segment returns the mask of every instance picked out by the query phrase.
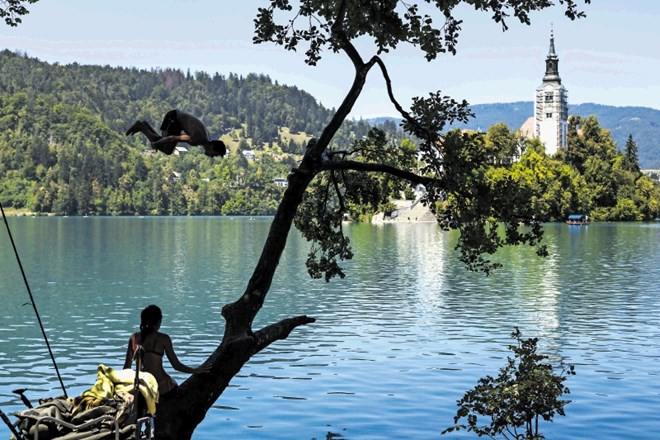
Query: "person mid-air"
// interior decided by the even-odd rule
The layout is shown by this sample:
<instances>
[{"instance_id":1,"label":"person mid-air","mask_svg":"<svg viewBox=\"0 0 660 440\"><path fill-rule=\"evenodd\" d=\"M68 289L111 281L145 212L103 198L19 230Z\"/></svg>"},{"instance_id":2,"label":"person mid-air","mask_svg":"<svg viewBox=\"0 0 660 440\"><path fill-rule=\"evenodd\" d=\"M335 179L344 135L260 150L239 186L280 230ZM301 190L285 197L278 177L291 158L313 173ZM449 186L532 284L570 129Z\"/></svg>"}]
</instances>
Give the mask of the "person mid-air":
<instances>
[{"instance_id":1,"label":"person mid-air","mask_svg":"<svg viewBox=\"0 0 660 440\"><path fill-rule=\"evenodd\" d=\"M205 154L212 157L217 156L224 156L226 153L226 146L221 140L210 140L210 136L206 127L199 119L192 115L176 109L167 112L160 127L162 135L159 135L151 126L148 122L138 120L126 131L126 135L131 135L140 132L144 134L150 141L152 147L168 155L172 154L178 142L185 142L193 146L202 146L205 150Z\"/></svg>"}]
</instances>

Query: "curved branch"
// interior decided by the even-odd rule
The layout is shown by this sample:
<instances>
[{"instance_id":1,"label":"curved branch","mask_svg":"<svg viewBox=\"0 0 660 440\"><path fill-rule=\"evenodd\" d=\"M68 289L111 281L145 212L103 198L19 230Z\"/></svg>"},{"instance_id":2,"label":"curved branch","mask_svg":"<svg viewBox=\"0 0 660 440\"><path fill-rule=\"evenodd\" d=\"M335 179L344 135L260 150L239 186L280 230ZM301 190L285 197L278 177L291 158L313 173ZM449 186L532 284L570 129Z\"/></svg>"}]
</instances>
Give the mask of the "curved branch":
<instances>
[{"instance_id":1,"label":"curved branch","mask_svg":"<svg viewBox=\"0 0 660 440\"><path fill-rule=\"evenodd\" d=\"M333 23L332 30L335 36L340 42L339 46L346 54L354 65L355 71L355 76L351 87L346 96L328 124L323 131L316 144L316 154L320 155L327 147L337 131L343 122L348 116L354 105L361 93L365 83L367 75L374 63L373 59L365 64L361 56L344 31L343 26L345 16L347 8L347 0L342 0L337 12L337 20Z\"/></svg>"},{"instance_id":2,"label":"curved branch","mask_svg":"<svg viewBox=\"0 0 660 440\"><path fill-rule=\"evenodd\" d=\"M359 53L345 33L343 27L347 9L347 0L342 0L342 1L338 9L337 18L332 27L332 32L336 38L340 41L340 46L348 56L357 71L358 71L365 65Z\"/></svg>"},{"instance_id":3,"label":"curved branch","mask_svg":"<svg viewBox=\"0 0 660 440\"><path fill-rule=\"evenodd\" d=\"M332 173L331 178L332 183L339 203L339 208L342 212L346 210L345 202L344 201L344 197L341 193L340 189L339 184L334 173Z\"/></svg>"},{"instance_id":4,"label":"curved branch","mask_svg":"<svg viewBox=\"0 0 660 440\"><path fill-rule=\"evenodd\" d=\"M395 98L390 77L386 66L380 57L374 56L371 61L373 63L377 63L380 68L385 81L388 95L390 100L397 110L410 124L415 125L418 129L426 134L428 139L432 140L437 137L425 127L422 126L406 111L403 108Z\"/></svg>"},{"instance_id":5,"label":"curved branch","mask_svg":"<svg viewBox=\"0 0 660 440\"><path fill-rule=\"evenodd\" d=\"M392 83L387 68L385 64L380 57L374 56L372 59L373 62L379 65L385 81L388 95L390 100L400 114L407 120L412 123L416 123L413 117L406 111L403 108L396 99L393 92Z\"/></svg>"},{"instance_id":6,"label":"curved branch","mask_svg":"<svg viewBox=\"0 0 660 440\"><path fill-rule=\"evenodd\" d=\"M376 163L356 162L358 161L343 160L345 161L323 161L321 165L321 171L346 170L350 170L366 172L377 172L390 174L417 184L422 184L427 185L433 183L441 183L439 179L421 176L411 172L394 167L389 165Z\"/></svg>"}]
</instances>

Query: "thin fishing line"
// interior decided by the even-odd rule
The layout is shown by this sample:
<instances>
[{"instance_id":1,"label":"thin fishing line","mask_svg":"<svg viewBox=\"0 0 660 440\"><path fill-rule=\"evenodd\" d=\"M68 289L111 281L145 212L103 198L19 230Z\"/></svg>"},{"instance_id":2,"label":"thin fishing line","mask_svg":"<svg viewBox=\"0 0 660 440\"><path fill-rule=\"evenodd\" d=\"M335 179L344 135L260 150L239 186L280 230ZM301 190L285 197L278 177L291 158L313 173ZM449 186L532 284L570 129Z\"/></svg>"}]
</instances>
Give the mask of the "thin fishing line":
<instances>
[{"instance_id":1,"label":"thin fishing line","mask_svg":"<svg viewBox=\"0 0 660 440\"><path fill-rule=\"evenodd\" d=\"M0 209L7 231L11 243L27 290L36 316L44 339L62 389L64 393L64 397L68 398L66 390L49 342L32 293L24 270L7 220L2 204L0 202Z\"/></svg>"}]
</instances>

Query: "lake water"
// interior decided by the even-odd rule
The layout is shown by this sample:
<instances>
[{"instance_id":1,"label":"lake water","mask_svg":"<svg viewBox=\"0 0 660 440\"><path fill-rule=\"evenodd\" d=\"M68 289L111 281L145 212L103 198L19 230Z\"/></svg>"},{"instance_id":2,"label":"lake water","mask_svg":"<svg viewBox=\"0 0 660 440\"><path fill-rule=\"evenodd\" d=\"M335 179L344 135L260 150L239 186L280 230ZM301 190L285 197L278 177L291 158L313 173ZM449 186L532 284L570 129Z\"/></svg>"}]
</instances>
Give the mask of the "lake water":
<instances>
[{"instance_id":1,"label":"lake water","mask_svg":"<svg viewBox=\"0 0 660 440\"><path fill-rule=\"evenodd\" d=\"M567 414L542 428L548 439L657 439L660 421L660 224L593 224L582 228L555 223L545 226L550 257L541 260L529 249L506 249L498 255L505 267L489 277L466 271L455 257L453 236L431 224L347 225L356 257L345 265L349 277L329 283L309 279L303 266L309 245L296 234L292 234L266 303L254 328L289 316L305 314L317 317L317 323L295 330L289 338L256 355L234 380L196 431L194 439L320 439L329 438L362 439L410 439L471 438L465 435L439 436L452 422L457 400L484 375L496 375L507 359L512 327L520 326L524 337L540 337L540 351L575 366L577 374L566 381L571 391ZM76 396L93 384L98 363L121 368L127 337L139 324L139 310L152 302L160 305L165 315L163 330L171 335L180 358L190 365L200 364L215 347L224 329L219 308L241 295L267 235L270 219L182 218L9 218L9 222L69 395ZM27 385L31 399L59 394L60 389L26 292L4 226L0 232L0 407L7 413L23 407L10 390ZM10 437L4 423L0 428L0 438ZM186 375L172 374L179 382Z\"/></svg>"}]
</instances>

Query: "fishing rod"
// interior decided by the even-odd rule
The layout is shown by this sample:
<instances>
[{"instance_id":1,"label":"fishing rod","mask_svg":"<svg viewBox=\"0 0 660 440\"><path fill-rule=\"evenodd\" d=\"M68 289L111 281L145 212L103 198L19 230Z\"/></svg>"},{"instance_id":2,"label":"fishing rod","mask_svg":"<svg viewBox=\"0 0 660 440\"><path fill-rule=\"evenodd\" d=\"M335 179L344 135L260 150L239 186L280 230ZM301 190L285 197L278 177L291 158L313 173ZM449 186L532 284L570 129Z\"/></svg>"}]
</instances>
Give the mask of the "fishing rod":
<instances>
[{"instance_id":1,"label":"fishing rod","mask_svg":"<svg viewBox=\"0 0 660 440\"><path fill-rule=\"evenodd\" d=\"M53 364L65 398L68 398L68 396L51 347L48 340L45 330L32 293L24 270L10 229L2 204L0 202L0 209L16 258L33 308L38 322L50 356Z\"/></svg>"}]
</instances>

